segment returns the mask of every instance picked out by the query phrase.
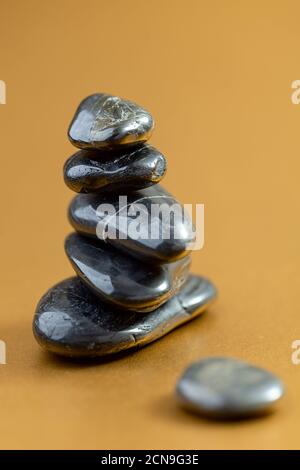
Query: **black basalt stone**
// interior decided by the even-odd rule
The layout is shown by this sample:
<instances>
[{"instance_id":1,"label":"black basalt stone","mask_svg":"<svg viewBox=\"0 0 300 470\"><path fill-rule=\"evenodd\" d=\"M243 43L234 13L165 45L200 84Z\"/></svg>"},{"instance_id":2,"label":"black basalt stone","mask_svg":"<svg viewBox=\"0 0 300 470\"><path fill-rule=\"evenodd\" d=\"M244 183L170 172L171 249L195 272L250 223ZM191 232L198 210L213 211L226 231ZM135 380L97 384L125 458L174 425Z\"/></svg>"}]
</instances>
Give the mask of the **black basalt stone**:
<instances>
[{"instance_id":1,"label":"black basalt stone","mask_svg":"<svg viewBox=\"0 0 300 470\"><path fill-rule=\"evenodd\" d=\"M134 103L109 94L99 93L88 97L81 102L77 110L69 128L68 135L71 143L80 148L88 148L109 149L131 145L147 141L151 134L154 126L153 118L146 110Z\"/></svg>"},{"instance_id":2,"label":"black basalt stone","mask_svg":"<svg viewBox=\"0 0 300 470\"><path fill-rule=\"evenodd\" d=\"M37 306L33 324L34 334L39 344L46 350L60 355L74 357L88 357L105 356L145 345L163 336L177 327L193 319L206 309L216 296L215 287L207 280L198 276L190 275L186 283L178 294L154 312L146 314L120 311L114 306L104 303L97 297L76 277L65 280L55 286L44 295Z\"/></svg>"},{"instance_id":3,"label":"black basalt stone","mask_svg":"<svg viewBox=\"0 0 300 470\"><path fill-rule=\"evenodd\" d=\"M68 214L70 223L76 231L82 234L103 239L109 244L142 259L154 263L171 262L185 257L189 252L195 237L190 219L185 217L182 209L177 200L159 185L150 187L131 193L127 195L127 205L120 209L119 197L114 195L82 194L75 196L71 202ZM152 211L155 205L162 208L164 206L170 209L175 205L179 210L169 217L165 219ZM108 216L98 209L101 204L111 204L118 214L117 218ZM140 223L139 232L132 237L130 228L131 224L136 224L136 215L139 211L143 217Z\"/></svg>"},{"instance_id":4,"label":"black basalt stone","mask_svg":"<svg viewBox=\"0 0 300 470\"><path fill-rule=\"evenodd\" d=\"M166 168L166 161L163 155L153 147L145 143L139 147L106 153L95 150L81 150L67 160L64 166L64 179L67 186L72 190L79 193L102 192L114 191L120 194L123 191L129 191L147 187L159 182L165 174Z\"/></svg>"},{"instance_id":5,"label":"black basalt stone","mask_svg":"<svg viewBox=\"0 0 300 470\"><path fill-rule=\"evenodd\" d=\"M175 294L186 280L190 264L189 256L173 263L154 266L138 260L130 256L121 253L113 247L99 241L88 239L77 234L73 233L66 238L65 245L65 251L74 269L83 282L95 293L106 302L110 302L125 309L145 312L154 310Z\"/></svg>"}]
</instances>

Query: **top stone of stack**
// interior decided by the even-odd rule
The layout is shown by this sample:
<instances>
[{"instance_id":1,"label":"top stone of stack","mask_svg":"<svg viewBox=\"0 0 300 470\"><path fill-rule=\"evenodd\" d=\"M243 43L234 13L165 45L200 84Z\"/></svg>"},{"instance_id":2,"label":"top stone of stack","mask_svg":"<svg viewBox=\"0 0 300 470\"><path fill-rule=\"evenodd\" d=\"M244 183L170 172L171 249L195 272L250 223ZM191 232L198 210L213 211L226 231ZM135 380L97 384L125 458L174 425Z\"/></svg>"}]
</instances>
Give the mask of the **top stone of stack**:
<instances>
[{"instance_id":1,"label":"top stone of stack","mask_svg":"<svg viewBox=\"0 0 300 470\"><path fill-rule=\"evenodd\" d=\"M81 149L93 149L106 150L126 147L145 142L149 139L152 133L154 125L153 119L150 113L133 102L114 96L107 94L100 93L91 95L82 101L76 111L68 132L68 136L72 144Z\"/></svg>"}]
</instances>

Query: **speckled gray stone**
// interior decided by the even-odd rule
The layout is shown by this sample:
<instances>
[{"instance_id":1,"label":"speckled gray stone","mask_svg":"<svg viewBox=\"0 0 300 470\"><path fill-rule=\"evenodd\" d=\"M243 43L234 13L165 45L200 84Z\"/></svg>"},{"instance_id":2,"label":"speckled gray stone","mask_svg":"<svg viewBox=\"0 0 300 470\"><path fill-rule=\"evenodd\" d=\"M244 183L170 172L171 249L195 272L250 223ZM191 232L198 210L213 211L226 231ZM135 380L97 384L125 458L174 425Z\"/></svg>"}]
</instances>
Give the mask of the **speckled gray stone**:
<instances>
[{"instance_id":1,"label":"speckled gray stone","mask_svg":"<svg viewBox=\"0 0 300 470\"><path fill-rule=\"evenodd\" d=\"M82 148L114 149L147 141L151 135L154 125L153 119L149 112L131 101L124 100L116 96L102 93L98 93L87 97L80 104L76 112L69 128L68 135L71 143L77 147Z\"/></svg>"},{"instance_id":2,"label":"speckled gray stone","mask_svg":"<svg viewBox=\"0 0 300 470\"><path fill-rule=\"evenodd\" d=\"M180 379L177 384L177 395L184 406L192 410L214 418L233 418L248 417L266 412L282 397L284 390L282 382L272 373L239 360L223 357L213 357L201 360L188 367Z\"/></svg>"},{"instance_id":3,"label":"speckled gray stone","mask_svg":"<svg viewBox=\"0 0 300 470\"><path fill-rule=\"evenodd\" d=\"M65 280L50 289L42 298L37 307L33 323L34 334L39 344L48 351L65 356L78 357L82 356L91 357L109 355L145 345L163 336L180 325L193 319L206 309L214 299L216 295L215 287L207 280L198 276L190 275L188 280L178 294L154 312L144 314L119 310L111 304L106 304L97 297L76 277Z\"/></svg>"},{"instance_id":4,"label":"speckled gray stone","mask_svg":"<svg viewBox=\"0 0 300 470\"><path fill-rule=\"evenodd\" d=\"M65 251L73 267L84 283L106 302L110 302L124 309L145 312L154 310L165 302L178 291L187 278L190 265L190 257L171 263L154 266L124 254L103 242L89 239L74 233L65 238Z\"/></svg>"}]
</instances>

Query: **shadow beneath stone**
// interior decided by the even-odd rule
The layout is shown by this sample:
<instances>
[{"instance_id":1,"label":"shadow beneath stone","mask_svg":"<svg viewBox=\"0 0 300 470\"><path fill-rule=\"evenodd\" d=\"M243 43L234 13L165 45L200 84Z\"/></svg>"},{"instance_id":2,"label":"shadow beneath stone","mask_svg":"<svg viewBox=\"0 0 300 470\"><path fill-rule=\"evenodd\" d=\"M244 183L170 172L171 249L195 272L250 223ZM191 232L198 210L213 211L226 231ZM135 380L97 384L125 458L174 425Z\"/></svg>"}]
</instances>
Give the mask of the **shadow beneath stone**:
<instances>
[{"instance_id":1,"label":"shadow beneath stone","mask_svg":"<svg viewBox=\"0 0 300 470\"><path fill-rule=\"evenodd\" d=\"M41 356L44 363L43 365L53 366L66 369L67 368L85 368L98 366L108 364L115 362L119 362L126 359L131 356L141 348L131 349L131 350L109 355L110 356L98 357L72 357L60 356L50 352L44 351L40 351Z\"/></svg>"},{"instance_id":2,"label":"shadow beneath stone","mask_svg":"<svg viewBox=\"0 0 300 470\"><path fill-rule=\"evenodd\" d=\"M190 410L182 406L175 395L162 397L154 403L153 410L157 415L162 416L177 423L197 425L205 424L206 425L226 427L239 426L253 422L257 422L273 416L275 408L269 410L259 414L259 413L250 417L228 418L207 415Z\"/></svg>"}]
</instances>

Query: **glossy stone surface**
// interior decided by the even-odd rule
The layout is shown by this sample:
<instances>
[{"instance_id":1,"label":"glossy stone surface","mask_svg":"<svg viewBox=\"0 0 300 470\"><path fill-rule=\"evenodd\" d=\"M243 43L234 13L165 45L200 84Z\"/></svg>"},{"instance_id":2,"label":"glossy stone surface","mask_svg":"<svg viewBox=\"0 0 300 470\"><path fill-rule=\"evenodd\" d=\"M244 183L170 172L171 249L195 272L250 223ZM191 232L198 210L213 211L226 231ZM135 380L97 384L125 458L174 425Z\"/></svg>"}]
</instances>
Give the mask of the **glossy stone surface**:
<instances>
[{"instance_id":1,"label":"glossy stone surface","mask_svg":"<svg viewBox=\"0 0 300 470\"><path fill-rule=\"evenodd\" d=\"M110 302L126 309L145 312L153 310L165 302L178 291L187 278L191 259L187 257L173 263L153 266L121 253L116 249L97 240L91 240L74 233L67 237L65 244L65 251L75 271L85 284L106 302Z\"/></svg>"},{"instance_id":2,"label":"glossy stone surface","mask_svg":"<svg viewBox=\"0 0 300 470\"><path fill-rule=\"evenodd\" d=\"M33 324L33 330L36 338L40 345L47 350L61 355L74 357L87 356L91 357L108 355L145 345L163 336L178 326L193 319L207 308L210 303L214 300L216 293L212 284L207 280L198 276L190 275L188 280L180 292L166 303L154 312L145 314L133 312L125 312L101 301L76 277L65 280L55 286L44 295L37 306Z\"/></svg>"},{"instance_id":3,"label":"glossy stone surface","mask_svg":"<svg viewBox=\"0 0 300 470\"><path fill-rule=\"evenodd\" d=\"M274 375L267 371L238 360L224 357L214 357L205 359L191 365L184 373L177 385L177 394L183 405L192 410L203 414L217 418L232 418L247 417L265 412L280 399L284 391L283 383Z\"/></svg>"},{"instance_id":4,"label":"glossy stone surface","mask_svg":"<svg viewBox=\"0 0 300 470\"><path fill-rule=\"evenodd\" d=\"M165 220L152 210L155 205L164 205L170 208L179 202L158 184L149 188L137 191L128 195L127 200L120 211L119 197L114 195L80 194L72 200L69 209L69 220L74 229L80 233L103 239L109 244L144 260L157 263L175 261L187 255L190 250L194 237L191 221L182 217L183 213L175 213L174 218L170 217ZM117 218L108 216L101 210L97 210L101 204L111 204L119 214ZM139 233L130 228L136 226L136 214L143 216L138 227Z\"/></svg>"},{"instance_id":5,"label":"glossy stone surface","mask_svg":"<svg viewBox=\"0 0 300 470\"><path fill-rule=\"evenodd\" d=\"M159 182L165 174L167 164L163 155L153 147L145 143L138 148L124 149L125 150L106 153L95 150L81 150L67 160L64 166L64 179L67 186L72 190L79 193L100 192L114 191L118 194L129 191L147 187Z\"/></svg>"},{"instance_id":6,"label":"glossy stone surface","mask_svg":"<svg viewBox=\"0 0 300 470\"><path fill-rule=\"evenodd\" d=\"M144 109L132 102L109 94L97 93L86 98L81 102L76 112L69 128L68 135L71 143L80 148L87 148L108 149L125 146L147 141L151 135L154 125L152 116Z\"/></svg>"}]
</instances>

